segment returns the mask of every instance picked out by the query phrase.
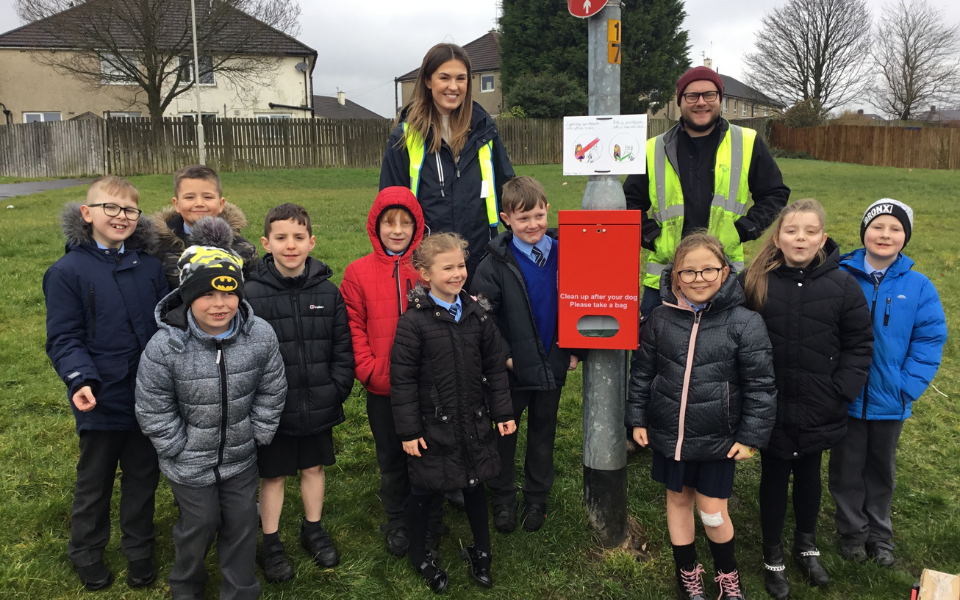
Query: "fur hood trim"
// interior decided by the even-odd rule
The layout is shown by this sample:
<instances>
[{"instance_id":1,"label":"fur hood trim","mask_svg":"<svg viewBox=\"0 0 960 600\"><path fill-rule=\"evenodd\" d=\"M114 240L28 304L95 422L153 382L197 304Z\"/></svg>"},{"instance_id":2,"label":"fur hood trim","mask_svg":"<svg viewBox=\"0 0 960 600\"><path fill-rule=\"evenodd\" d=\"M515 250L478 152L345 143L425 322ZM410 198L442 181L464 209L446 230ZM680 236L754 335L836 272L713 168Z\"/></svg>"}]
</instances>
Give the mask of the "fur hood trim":
<instances>
[{"instance_id":1,"label":"fur hood trim","mask_svg":"<svg viewBox=\"0 0 960 600\"><path fill-rule=\"evenodd\" d=\"M175 207L170 205L153 215L152 220L159 238L160 245L164 247L172 246L184 250L187 245L178 237L169 224L178 214ZM229 202L226 202L219 217L229 224L235 235L239 235L242 229L248 225L248 221L241 209Z\"/></svg>"},{"instance_id":2,"label":"fur hood trim","mask_svg":"<svg viewBox=\"0 0 960 600\"><path fill-rule=\"evenodd\" d=\"M408 301L415 306L419 304L432 306L436 303L429 297L430 288L423 285L419 280L412 289L407 294ZM475 297L471 296L464 291L461 291L460 296L461 301L464 305L464 313L466 313L466 307L470 304L477 303L484 312L488 313L492 310L493 306L490 300L482 294Z\"/></svg>"},{"instance_id":3,"label":"fur hood trim","mask_svg":"<svg viewBox=\"0 0 960 600\"><path fill-rule=\"evenodd\" d=\"M94 243L92 224L84 221L80 208L83 204L77 201L66 204L60 218L60 224L68 246L80 246ZM142 250L151 254L155 253L159 247L159 237L154 225L153 220L147 217L141 216L133 233L124 242L126 250Z\"/></svg>"}]
</instances>

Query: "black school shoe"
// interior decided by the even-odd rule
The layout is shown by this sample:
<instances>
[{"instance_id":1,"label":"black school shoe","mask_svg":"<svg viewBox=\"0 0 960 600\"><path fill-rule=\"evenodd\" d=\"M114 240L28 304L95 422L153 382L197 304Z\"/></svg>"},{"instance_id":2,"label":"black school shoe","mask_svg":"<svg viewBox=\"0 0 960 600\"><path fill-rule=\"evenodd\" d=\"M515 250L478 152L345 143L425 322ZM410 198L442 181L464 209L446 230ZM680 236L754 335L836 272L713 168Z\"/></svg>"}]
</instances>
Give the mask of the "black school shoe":
<instances>
[{"instance_id":1,"label":"black school shoe","mask_svg":"<svg viewBox=\"0 0 960 600\"><path fill-rule=\"evenodd\" d=\"M154 564L152 557L127 562L128 568L127 583L128 587L136 589L148 586L155 582L157 575L157 570Z\"/></svg>"},{"instance_id":2,"label":"black school shoe","mask_svg":"<svg viewBox=\"0 0 960 600\"><path fill-rule=\"evenodd\" d=\"M546 508L545 504L537 503L527 503L521 516L520 520L524 529L529 532L536 532L543 526L546 516Z\"/></svg>"},{"instance_id":3,"label":"black school shoe","mask_svg":"<svg viewBox=\"0 0 960 600\"><path fill-rule=\"evenodd\" d=\"M408 528L404 525L397 525L393 527L385 530L385 542L387 551L394 556L399 557L406 555L409 550L410 543L408 535Z\"/></svg>"},{"instance_id":4,"label":"black school shoe","mask_svg":"<svg viewBox=\"0 0 960 600\"><path fill-rule=\"evenodd\" d=\"M496 529L501 533L511 533L516 529L517 521L518 500L515 498L510 502L499 504L494 504L493 508L494 522Z\"/></svg>"},{"instance_id":5,"label":"black school shoe","mask_svg":"<svg viewBox=\"0 0 960 600\"><path fill-rule=\"evenodd\" d=\"M437 555L433 552L428 552L424 561L419 566L415 567L417 572L427 581L430 588L434 593L438 594L442 593L446 590L448 583L448 574L438 565Z\"/></svg>"},{"instance_id":6,"label":"black school shoe","mask_svg":"<svg viewBox=\"0 0 960 600\"><path fill-rule=\"evenodd\" d=\"M257 554L257 561L263 571L265 578L268 583L282 583L293 579L295 575L294 571L288 560L283 543L278 538L275 543L264 542L261 546Z\"/></svg>"},{"instance_id":7,"label":"black school shoe","mask_svg":"<svg viewBox=\"0 0 960 600\"><path fill-rule=\"evenodd\" d=\"M468 563L468 574L481 586L488 589L492 587L493 581L490 572L491 556L485 552L477 550L474 544L461 549L461 558Z\"/></svg>"},{"instance_id":8,"label":"black school shoe","mask_svg":"<svg viewBox=\"0 0 960 600\"><path fill-rule=\"evenodd\" d=\"M335 547L333 542L326 531L319 523L310 523L304 520L301 526L301 544L308 552L319 567L324 568L331 568L337 566L340 561L339 555Z\"/></svg>"},{"instance_id":9,"label":"black school shoe","mask_svg":"<svg viewBox=\"0 0 960 600\"><path fill-rule=\"evenodd\" d=\"M83 567L77 567L77 572L80 580L88 591L96 591L104 589L110 586L114 579L113 573L109 569L102 560Z\"/></svg>"},{"instance_id":10,"label":"black school shoe","mask_svg":"<svg viewBox=\"0 0 960 600\"><path fill-rule=\"evenodd\" d=\"M737 570L734 570L729 573L724 573L717 570L717 577L713 580L718 583L721 593L718 600L745 600L746 598Z\"/></svg>"},{"instance_id":11,"label":"black school shoe","mask_svg":"<svg viewBox=\"0 0 960 600\"><path fill-rule=\"evenodd\" d=\"M867 556L880 566L887 568L892 568L896 562L893 552L889 547L871 543L867 543L865 547Z\"/></svg>"},{"instance_id":12,"label":"black school shoe","mask_svg":"<svg viewBox=\"0 0 960 600\"><path fill-rule=\"evenodd\" d=\"M702 577L705 571L702 565L698 563L694 563L683 567L678 567L676 571L677 585L678 596L679 600L706 600L705 592Z\"/></svg>"}]
</instances>

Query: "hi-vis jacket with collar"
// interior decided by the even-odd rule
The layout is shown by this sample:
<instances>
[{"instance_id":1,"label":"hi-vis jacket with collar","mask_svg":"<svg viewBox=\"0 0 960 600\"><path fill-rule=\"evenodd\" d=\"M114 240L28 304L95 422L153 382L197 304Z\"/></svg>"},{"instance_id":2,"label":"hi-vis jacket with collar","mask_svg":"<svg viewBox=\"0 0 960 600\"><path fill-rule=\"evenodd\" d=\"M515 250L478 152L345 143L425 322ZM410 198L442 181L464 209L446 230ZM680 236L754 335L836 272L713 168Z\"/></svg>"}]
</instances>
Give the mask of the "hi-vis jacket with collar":
<instances>
[{"instance_id":1,"label":"hi-vis jacket with collar","mask_svg":"<svg viewBox=\"0 0 960 600\"><path fill-rule=\"evenodd\" d=\"M742 271L744 264L742 243L760 237L787 202L789 193L776 163L756 131L734 125L720 118L714 131L705 138L702 148L698 152L681 122L666 133L647 141L647 174L629 176L623 185L628 209L643 210L643 246L651 250L643 280L643 286L657 288L663 268L671 261L685 229L705 227L722 242L735 272ZM748 212L746 205L751 196L754 204ZM652 208L652 219L645 214Z\"/></svg>"},{"instance_id":2,"label":"hi-vis jacket with collar","mask_svg":"<svg viewBox=\"0 0 960 600\"><path fill-rule=\"evenodd\" d=\"M428 155L424 149L430 146L432 132L424 139L419 136L404 136L405 113L401 114L400 122L391 134L386 147L380 178L380 190L392 186L408 187L415 194L422 208L425 223L431 232L457 232L469 242L468 272L471 276L483 255L486 244L498 234L500 199L503 184L514 176L514 171L492 118L480 105L474 101L470 129L465 145L456 159L449 146L443 141L440 152Z\"/></svg>"},{"instance_id":3,"label":"hi-vis jacket with collar","mask_svg":"<svg viewBox=\"0 0 960 600\"><path fill-rule=\"evenodd\" d=\"M777 413L771 343L762 316L744 307L744 292L734 276L729 276L706 308L696 313L686 301L675 298L670 285L671 265L664 270L659 291L664 304L653 311L642 332L639 348L633 355L625 420L627 427L646 427L650 447L673 460L703 461L724 459L735 442L757 448L765 448L772 433Z\"/></svg>"}]
</instances>

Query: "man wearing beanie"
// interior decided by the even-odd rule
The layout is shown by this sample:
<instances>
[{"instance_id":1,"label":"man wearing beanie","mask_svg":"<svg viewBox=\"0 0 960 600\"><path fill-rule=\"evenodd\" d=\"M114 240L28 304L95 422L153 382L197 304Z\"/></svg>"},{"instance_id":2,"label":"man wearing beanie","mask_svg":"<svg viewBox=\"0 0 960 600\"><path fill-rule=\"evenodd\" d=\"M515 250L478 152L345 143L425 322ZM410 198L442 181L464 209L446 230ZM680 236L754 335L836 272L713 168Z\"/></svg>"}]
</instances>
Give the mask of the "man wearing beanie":
<instances>
[{"instance_id":1,"label":"man wearing beanie","mask_svg":"<svg viewBox=\"0 0 960 600\"><path fill-rule=\"evenodd\" d=\"M167 477L181 513L173 530L176 558L168 580L173 599L201 598L208 575L203 561L215 539L222 573L221 598L252 599L259 597L260 586L255 571L257 528L256 494L259 481L255 447L270 443L279 424L287 388L277 337L272 327L254 314L244 297L243 260L231 250L233 231L224 220L208 216L195 222L191 242L178 261L180 287L163 298L155 310L159 330L144 349L137 376L136 415L141 428L156 448L162 473Z\"/></svg>"},{"instance_id":2,"label":"man wearing beanie","mask_svg":"<svg viewBox=\"0 0 960 600\"><path fill-rule=\"evenodd\" d=\"M926 390L938 370L947 333L944 311L936 288L926 276L912 269L914 262L902 253L914 229L913 210L902 201L886 198L869 205L861 221L860 234L864 247L841 257L841 268L854 276L864 293L873 317L874 351L867 382L857 399L848 406L847 433L831 451L828 485L836 504L835 521L840 552L845 559L863 562L869 557L881 566L891 567L895 564L891 512L896 472L896 450L904 421L911 416L913 404Z\"/></svg>"},{"instance_id":3,"label":"man wearing beanie","mask_svg":"<svg viewBox=\"0 0 960 600\"><path fill-rule=\"evenodd\" d=\"M686 72L677 83L676 101L681 111L681 121L666 133L648 141L646 150L647 164L646 174L628 176L623 186L628 209L642 211L642 247L651 251L643 277L644 293L641 302L641 314L648 315L660 302L659 290L661 273L673 259L675 250L682 237L693 230L705 228L722 242L735 271L741 271L744 265L742 243L760 237L786 204L791 190L784 184L780 170L762 139L755 130L732 125L720 116L723 97L723 82L719 74L707 67L696 67ZM752 195L753 206L746 211L746 204Z\"/></svg>"}]
</instances>

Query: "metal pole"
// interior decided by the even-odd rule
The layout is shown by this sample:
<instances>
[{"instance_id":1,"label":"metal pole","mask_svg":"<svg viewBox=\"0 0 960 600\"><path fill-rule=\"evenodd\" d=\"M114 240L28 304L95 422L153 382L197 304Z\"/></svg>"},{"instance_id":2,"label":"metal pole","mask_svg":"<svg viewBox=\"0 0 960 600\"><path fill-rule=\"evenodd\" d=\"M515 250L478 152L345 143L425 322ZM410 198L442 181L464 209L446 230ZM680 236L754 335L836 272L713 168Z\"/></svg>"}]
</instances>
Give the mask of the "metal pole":
<instances>
[{"instance_id":1,"label":"metal pole","mask_svg":"<svg viewBox=\"0 0 960 600\"><path fill-rule=\"evenodd\" d=\"M193 45L194 61L193 66L194 84L196 95L196 116L198 140L198 163L205 166L205 146L201 107L201 102L199 80L199 66L197 40L196 13L195 8L195 0L191 0L192 27Z\"/></svg>"},{"instance_id":2,"label":"metal pole","mask_svg":"<svg viewBox=\"0 0 960 600\"><path fill-rule=\"evenodd\" d=\"M604 547L614 547L623 543L627 534L626 479L626 440L624 420L627 379L627 352L620 350L591 350L584 366L583 397L584 459L584 498L590 522ZM610 0L598 14L588 19L589 43L588 74L590 115L620 115L620 65L608 63L607 20L621 20L621 0ZM589 176L582 204L584 210L622 210L626 208L624 193L617 175ZM639 248L623 250L639 252Z\"/></svg>"}]
</instances>

